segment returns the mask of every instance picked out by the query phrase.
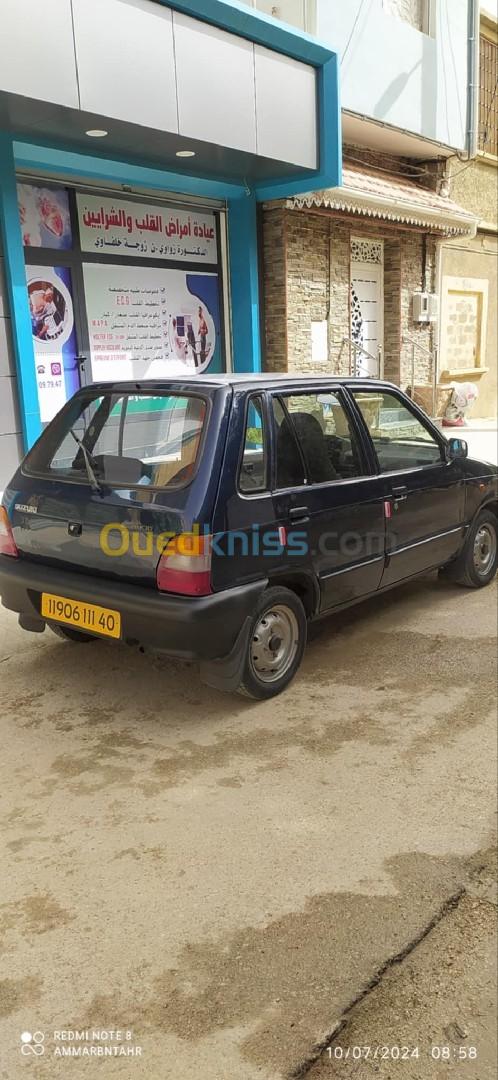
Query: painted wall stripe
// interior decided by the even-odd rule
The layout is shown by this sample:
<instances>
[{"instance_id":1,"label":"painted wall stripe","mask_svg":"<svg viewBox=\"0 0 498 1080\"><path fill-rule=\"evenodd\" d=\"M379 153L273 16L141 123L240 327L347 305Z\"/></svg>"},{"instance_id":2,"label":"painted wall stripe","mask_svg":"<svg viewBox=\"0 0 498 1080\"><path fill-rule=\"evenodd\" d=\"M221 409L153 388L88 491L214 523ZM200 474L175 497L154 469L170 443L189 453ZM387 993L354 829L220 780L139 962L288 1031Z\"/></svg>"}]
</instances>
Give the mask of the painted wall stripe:
<instances>
[{"instance_id":1,"label":"painted wall stripe","mask_svg":"<svg viewBox=\"0 0 498 1080\"><path fill-rule=\"evenodd\" d=\"M10 309L13 347L18 383L23 439L25 450L39 437L41 429L30 315L26 285L24 254L18 208L13 147L11 138L0 131L0 224L4 253L4 270Z\"/></svg>"}]
</instances>

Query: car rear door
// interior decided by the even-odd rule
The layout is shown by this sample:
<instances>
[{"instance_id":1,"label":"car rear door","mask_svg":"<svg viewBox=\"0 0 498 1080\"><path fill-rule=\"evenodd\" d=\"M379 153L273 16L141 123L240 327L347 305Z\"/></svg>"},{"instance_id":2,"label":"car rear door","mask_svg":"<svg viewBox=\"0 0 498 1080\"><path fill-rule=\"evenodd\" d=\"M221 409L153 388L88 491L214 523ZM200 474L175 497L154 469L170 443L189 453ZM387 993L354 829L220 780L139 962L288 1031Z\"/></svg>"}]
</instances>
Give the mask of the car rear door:
<instances>
[{"instance_id":1,"label":"car rear door","mask_svg":"<svg viewBox=\"0 0 498 1080\"><path fill-rule=\"evenodd\" d=\"M464 532L465 500L465 479L461 463L446 458L444 438L430 421L402 392L395 389L355 383L349 390L371 438L377 464L378 475L383 485L385 498L390 502L390 518L386 534L386 564L381 583L382 587L445 563L455 555L461 545Z\"/></svg>"},{"instance_id":2,"label":"car rear door","mask_svg":"<svg viewBox=\"0 0 498 1080\"><path fill-rule=\"evenodd\" d=\"M352 602L378 589L383 572L385 543L385 524L382 480L375 476L360 425L341 388L316 390L316 382L307 389L274 393L272 397L275 455L274 499L278 522L288 530L290 536L302 535L307 547L307 555L299 558L307 560L319 584L321 611ZM298 558L288 561L297 567Z\"/></svg>"}]
</instances>

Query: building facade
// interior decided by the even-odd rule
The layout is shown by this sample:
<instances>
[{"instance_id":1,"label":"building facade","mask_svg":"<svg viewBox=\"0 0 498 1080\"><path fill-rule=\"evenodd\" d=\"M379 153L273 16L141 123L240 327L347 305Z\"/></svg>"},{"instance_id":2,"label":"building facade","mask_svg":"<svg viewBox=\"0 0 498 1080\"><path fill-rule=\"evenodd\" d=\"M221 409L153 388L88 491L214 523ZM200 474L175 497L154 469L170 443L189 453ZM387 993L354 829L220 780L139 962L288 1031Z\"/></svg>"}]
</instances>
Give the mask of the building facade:
<instances>
[{"instance_id":1,"label":"building facade","mask_svg":"<svg viewBox=\"0 0 498 1080\"><path fill-rule=\"evenodd\" d=\"M497 417L498 284L498 31L496 18L481 14L480 26L479 109L478 154L470 165L453 158L448 164L447 174L452 196L463 206L476 215L478 221L476 237L444 244L442 257L440 383L472 381L477 387L479 396L472 409L474 417L493 418Z\"/></svg>"},{"instance_id":2,"label":"building facade","mask_svg":"<svg viewBox=\"0 0 498 1080\"><path fill-rule=\"evenodd\" d=\"M126 378L141 379L225 369L259 370L261 361L257 206L267 198L284 197L339 182L341 163L337 64L334 49L233 0L47 0L43 19L56 29L47 48L41 47L35 0L3 0L0 77L0 434L0 490L22 455L73 391L89 382Z\"/></svg>"},{"instance_id":3,"label":"building facade","mask_svg":"<svg viewBox=\"0 0 498 1080\"><path fill-rule=\"evenodd\" d=\"M335 44L340 57L344 178L341 188L264 203L265 365L269 367L383 375L410 389L431 412L440 409L445 399L437 389L440 378L438 355L440 340L439 300L443 244L471 243L477 226L474 208L449 195L445 179L449 161L474 153L475 136L476 4L465 0L374 0L367 4L357 0L347 5L333 5L323 0L284 0L274 4L254 0L254 4Z\"/></svg>"},{"instance_id":4,"label":"building facade","mask_svg":"<svg viewBox=\"0 0 498 1080\"><path fill-rule=\"evenodd\" d=\"M266 343L265 362L269 369L318 371L384 377L416 392L431 409L438 330L437 321L418 319L417 298L436 296L439 270L438 259L443 236L468 237L474 230L474 216L412 179L410 162L403 162L404 172L391 173L392 160L357 148L344 147L342 188L264 204L264 263ZM356 164L361 153L362 165Z\"/></svg>"}]
</instances>

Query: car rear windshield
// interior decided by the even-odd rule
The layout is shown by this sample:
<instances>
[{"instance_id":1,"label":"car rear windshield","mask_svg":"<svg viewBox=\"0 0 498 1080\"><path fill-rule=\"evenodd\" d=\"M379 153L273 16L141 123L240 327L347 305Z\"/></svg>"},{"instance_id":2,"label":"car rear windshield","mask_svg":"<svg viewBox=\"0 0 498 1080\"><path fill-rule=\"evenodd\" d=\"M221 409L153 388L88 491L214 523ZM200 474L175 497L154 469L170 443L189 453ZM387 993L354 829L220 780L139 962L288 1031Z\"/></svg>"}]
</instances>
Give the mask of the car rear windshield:
<instances>
[{"instance_id":1,"label":"car rear windshield","mask_svg":"<svg viewBox=\"0 0 498 1080\"><path fill-rule=\"evenodd\" d=\"M131 488L145 486L162 489L187 486L194 474L207 413L207 401L195 394L156 394L91 391L76 396L49 426L23 464L27 473L86 483L92 486L106 485Z\"/></svg>"}]
</instances>

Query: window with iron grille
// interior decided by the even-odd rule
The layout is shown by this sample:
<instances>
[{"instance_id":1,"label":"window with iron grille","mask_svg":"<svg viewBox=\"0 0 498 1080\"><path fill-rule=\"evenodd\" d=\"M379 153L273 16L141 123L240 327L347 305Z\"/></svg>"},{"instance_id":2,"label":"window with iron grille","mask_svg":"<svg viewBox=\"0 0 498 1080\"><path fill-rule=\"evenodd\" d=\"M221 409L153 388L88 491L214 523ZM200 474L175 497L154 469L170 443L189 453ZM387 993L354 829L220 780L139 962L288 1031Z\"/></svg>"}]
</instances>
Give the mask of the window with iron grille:
<instances>
[{"instance_id":1,"label":"window with iron grille","mask_svg":"<svg viewBox=\"0 0 498 1080\"><path fill-rule=\"evenodd\" d=\"M478 144L479 150L498 156L498 45L481 34L480 39L480 92L479 115L479 137Z\"/></svg>"}]
</instances>

